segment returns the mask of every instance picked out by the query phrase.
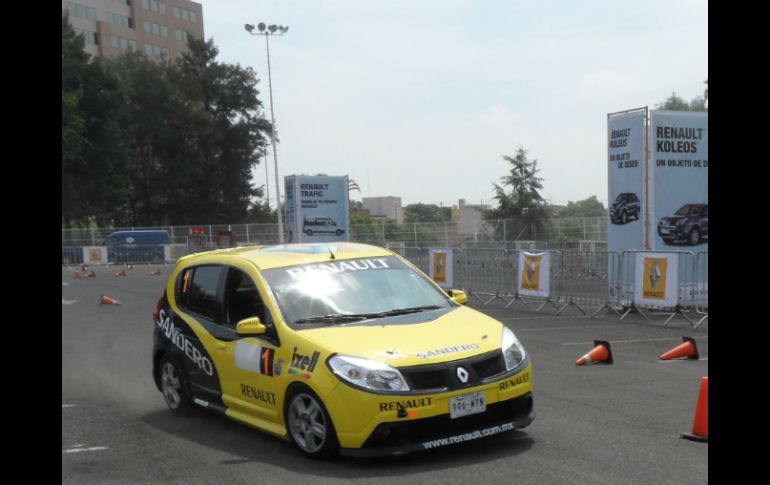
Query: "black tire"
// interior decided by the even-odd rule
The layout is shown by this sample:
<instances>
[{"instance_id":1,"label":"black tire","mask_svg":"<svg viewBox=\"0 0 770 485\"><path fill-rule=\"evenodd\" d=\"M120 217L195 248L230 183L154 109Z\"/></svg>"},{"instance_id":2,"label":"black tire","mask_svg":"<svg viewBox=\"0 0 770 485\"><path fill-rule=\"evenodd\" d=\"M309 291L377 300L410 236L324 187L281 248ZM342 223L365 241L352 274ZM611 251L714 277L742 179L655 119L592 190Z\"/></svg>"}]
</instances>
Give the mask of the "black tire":
<instances>
[{"instance_id":1,"label":"black tire","mask_svg":"<svg viewBox=\"0 0 770 485\"><path fill-rule=\"evenodd\" d=\"M688 241L690 245L697 245L700 241L701 237L700 233L700 229L697 227L693 227L690 232L688 237Z\"/></svg>"},{"instance_id":2,"label":"black tire","mask_svg":"<svg viewBox=\"0 0 770 485\"><path fill-rule=\"evenodd\" d=\"M340 229L337 229L335 233L337 236L342 235L344 231Z\"/></svg>"},{"instance_id":3,"label":"black tire","mask_svg":"<svg viewBox=\"0 0 770 485\"><path fill-rule=\"evenodd\" d=\"M180 368L174 360L166 353L161 360L159 372L161 385L161 391L170 410L176 414L183 416L189 416L193 406L187 391L183 374Z\"/></svg>"},{"instance_id":4,"label":"black tire","mask_svg":"<svg viewBox=\"0 0 770 485\"><path fill-rule=\"evenodd\" d=\"M313 235L313 231L309 229L307 229L304 231L306 235L312 236Z\"/></svg>"},{"instance_id":5,"label":"black tire","mask_svg":"<svg viewBox=\"0 0 770 485\"><path fill-rule=\"evenodd\" d=\"M620 222L622 224L626 224L628 221L628 216L625 210L621 213Z\"/></svg>"},{"instance_id":6,"label":"black tire","mask_svg":"<svg viewBox=\"0 0 770 485\"><path fill-rule=\"evenodd\" d=\"M672 245L673 241L672 239L664 238L663 239L664 243L668 245Z\"/></svg>"},{"instance_id":7,"label":"black tire","mask_svg":"<svg viewBox=\"0 0 770 485\"><path fill-rule=\"evenodd\" d=\"M300 384L295 384L289 388L286 395L284 412L286 428L293 443L303 454L312 459L325 460L335 458L338 454L340 448L334 425L321 399L307 386Z\"/></svg>"}]
</instances>

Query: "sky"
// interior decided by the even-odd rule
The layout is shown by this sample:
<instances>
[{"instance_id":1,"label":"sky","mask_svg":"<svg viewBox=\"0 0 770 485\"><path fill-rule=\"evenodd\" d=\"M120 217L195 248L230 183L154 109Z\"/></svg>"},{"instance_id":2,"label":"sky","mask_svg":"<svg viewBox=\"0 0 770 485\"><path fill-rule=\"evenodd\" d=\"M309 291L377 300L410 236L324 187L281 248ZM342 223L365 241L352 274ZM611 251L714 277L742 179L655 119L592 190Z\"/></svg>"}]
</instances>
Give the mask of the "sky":
<instances>
[{"instance_id":1,"label":"sky","mask_svg":"<svg viewBox=\"0 0 770 485\"><path fill-rule=\"evenodd\" d=\"M607 205L607 114L661 103L674 92L688 102L703 94L708 73L708 0L538 0L201 0L206 39L212 39L219 50L218 60L256 69L266 118L270 113L265 37L248 35L244 23L289 25L286 35L270 37L270 54L279 175L307 174L346 175L357 182L362 192L352 191L351 197L401 196L403 205L421 203L450 206L465 198L467 204L495 204L493 187L512 167L502 156L514 156L519 145L536 161L543 181L542 195L551 203L562 205L594 196ZM271 151L267 164L271 208L275 201L274 164ZM254 173L257 187L266 183L265 166L261 163Z\"/></svg>"}]
</instances>

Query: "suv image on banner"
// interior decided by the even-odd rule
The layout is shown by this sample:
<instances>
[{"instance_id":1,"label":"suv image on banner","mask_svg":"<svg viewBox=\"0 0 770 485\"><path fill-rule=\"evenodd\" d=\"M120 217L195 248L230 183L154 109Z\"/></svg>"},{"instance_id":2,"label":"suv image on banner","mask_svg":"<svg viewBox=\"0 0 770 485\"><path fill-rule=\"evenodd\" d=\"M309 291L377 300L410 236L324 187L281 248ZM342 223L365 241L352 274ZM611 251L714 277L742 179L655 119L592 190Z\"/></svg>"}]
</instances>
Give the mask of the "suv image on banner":
<instances>
[{"instance_id":1,"label":"suv image on banner","mask_svg":"<svg viewBox=\"0 0 770 485\"><path fill-rule=\"evenodd\" d=\"M305 218L303 221L303 232L308 235L312 235L316 233L323 233L341 235L345 232L345 230L337 227L337 223L332 219L328 217L315 217L313 218Z\"/></svg>"},{"instance_id":2,"label":"suv image on banner","mask_svg":"<svg viewBox=\"0 0 770 485\"><path fill-rule=\"evenodd\" d=\"M657 229L658 234L666 244L672 244L676 242L683 242L689 245L696 245L708 238L708 203L702 203L700 204L686 204L676 211L673 215L662 218L659 222Z\"/></svg>"},{"instance_id":3,"label":"suv image on banner","mask_svg":"<svg viewBox=\"0 0 770 485\"><path fill-rule=\"evenodd\" d=\"M633 193L620 193L617 197L615 201L611 204L609 212L612 223L617 224L626 224L631 216L636 220L638 220L640 216L640 201L637 195Z\"/></svg>"},{"instance_id":4,"label":"suv image on banner","mask_svg":"<svg viewBox=\"0 0 770 485\"><path fill-rule=\"evenodd\" d=\"M532 363L513 332L497 320L464 305L469 298L462 290L444 290L408 261L385 248L353 243L319 243L222 249L180 257L154 310L153 379L172 412L187 415L193 407L206 409L291 442L307 457L326 460L338 454L358 456L399 455L483 438L526 427L534 420Z\"/></svg>"}]
</instances>

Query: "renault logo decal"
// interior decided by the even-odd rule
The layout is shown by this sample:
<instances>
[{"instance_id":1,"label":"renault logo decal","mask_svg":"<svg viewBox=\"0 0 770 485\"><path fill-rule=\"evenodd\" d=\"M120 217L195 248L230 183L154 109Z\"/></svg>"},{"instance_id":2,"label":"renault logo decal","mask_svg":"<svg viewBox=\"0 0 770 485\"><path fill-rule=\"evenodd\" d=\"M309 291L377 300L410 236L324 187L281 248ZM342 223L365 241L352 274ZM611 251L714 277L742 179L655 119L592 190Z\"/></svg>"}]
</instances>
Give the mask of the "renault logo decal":
<instances>
[{"instance_id":1,"label":"renault logo decal","mask_svg":"<svg viewBox=\"0 0 770 485\"><path fill-rule=\"evenodd\" d=\"M466 370L462 367L457 367L457 371L456 371L458 379L463 383L467 383L468 381L469 375L467 370Z\"/></svg>"},{"instance_id":2,"label":"renault logo decal","mask_svg":"<svg viewBox=\"0 0 770 485\"><path fill-rule=\"evenodd\" d=\"M650 281L652 288L656 289L659 281L661 280L662 274L659 263L654 263L651 268L649 276Z\"/></svg>"}]
</instances>

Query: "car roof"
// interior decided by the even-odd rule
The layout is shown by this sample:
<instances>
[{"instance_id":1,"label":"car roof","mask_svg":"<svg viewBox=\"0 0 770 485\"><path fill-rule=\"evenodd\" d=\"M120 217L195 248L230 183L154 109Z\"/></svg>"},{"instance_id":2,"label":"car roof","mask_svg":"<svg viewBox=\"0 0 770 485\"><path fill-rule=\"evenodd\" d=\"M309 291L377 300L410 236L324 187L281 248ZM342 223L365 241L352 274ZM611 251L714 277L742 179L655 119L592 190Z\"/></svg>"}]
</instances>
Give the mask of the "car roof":
<instances>
[{"instance_id":1,"label":"car roof","mask_svg":"<svg viewBox=\"0 0 770 485\"><path fill-rule=\"evenodd\" d=\"M261 270L302 264L330 262L330 252L334 254L334 260L339 260L376 257L393 256L393 252L378 246L356 243L340 242L338 243L324 243L290 244L267 246L251 246L223 249L193 254L179 259L178 264L224 264L235 259L250 262Z\"/></svg>"}]
</instances>

